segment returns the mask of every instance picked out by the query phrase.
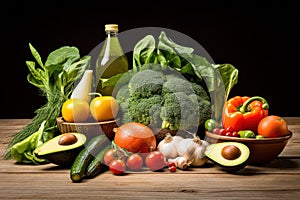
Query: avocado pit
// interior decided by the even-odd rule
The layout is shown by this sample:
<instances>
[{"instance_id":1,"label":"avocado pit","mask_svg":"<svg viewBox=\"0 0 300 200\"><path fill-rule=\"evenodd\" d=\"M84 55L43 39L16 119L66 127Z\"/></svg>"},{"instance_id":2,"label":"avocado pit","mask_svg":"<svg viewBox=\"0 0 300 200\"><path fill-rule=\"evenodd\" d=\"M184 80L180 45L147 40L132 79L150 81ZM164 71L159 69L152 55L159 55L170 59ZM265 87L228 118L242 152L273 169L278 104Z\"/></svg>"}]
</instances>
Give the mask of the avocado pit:
<instances>
[{"instance_id":1,"label":"avocado pit","mask_svg":"<svg viewBox=\"0 0 300 200\"><path fill-rule=\"evenodd\" d=\"M77 138L74 134L68 133L64 134L62 134L58 141L58 144L61 145L70 145L76 143L78 139Z\"/></svg>"},{"instance_id":2,"label":"avocado pit","mask_svg":"<svg viewBox=\"0 0 300 200\"><path fill-rule=\"evenodd\" d=\"M233 145L228 145L224 147L223 146L221 153L221 154L225 159L232 160L239 158L241 154L241 151L237 146Z\"/></svg>"},{"instance_id":3,"label":"avocado pit","mask_svg":"<svg viewBox=\"0 0 300 200\"><path fill-rule=\"evenodd\" d=\"M73 163L75 159L78 154L84 147L84 145L87 139L85 135L80 133L75 132L66 133L62 134L61 134L49 140L36 148L33 153L34 153L37 158L45 159L51 162L52 163L65 167L70 167Z\"/></svg>"}]
</instances>

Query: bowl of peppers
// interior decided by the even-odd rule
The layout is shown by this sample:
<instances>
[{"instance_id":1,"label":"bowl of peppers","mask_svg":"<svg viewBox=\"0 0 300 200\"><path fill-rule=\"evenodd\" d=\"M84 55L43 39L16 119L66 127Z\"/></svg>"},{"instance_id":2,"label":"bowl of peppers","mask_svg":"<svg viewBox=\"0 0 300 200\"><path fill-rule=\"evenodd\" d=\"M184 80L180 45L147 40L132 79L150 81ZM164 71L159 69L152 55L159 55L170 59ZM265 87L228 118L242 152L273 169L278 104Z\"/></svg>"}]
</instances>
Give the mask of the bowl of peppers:
<instances>
[{"instance_id":1,"label":"bowl of peppers","mask_svg":"<svg viewBox=\"0 0 300 200\"><path fill-rule=\"evenodd\" d=\"M266 164L278 157L278 156L283 150L287 144L288 140L292 137L292 133L288 128L285 121L281 118L277 116L276 117L272 115L273 120L278 120L277 124L281 123L285 125L285 133L277 134L275 133L280 130L275 128L271 131L275 132L270 134L269 135L259 134L261 125L267 118L271 118L268 112L269 106L268 102L263 98L259 96L247 97L249 96L235 96L225 102L221 122L213 119L208 119L205 123L206 132L205 134L206 140L210 143L228 142L230 141L239 142L247 145L250 150L250 154L248 164L253 165L262 164Z\"/></svg>"}]
</instances>

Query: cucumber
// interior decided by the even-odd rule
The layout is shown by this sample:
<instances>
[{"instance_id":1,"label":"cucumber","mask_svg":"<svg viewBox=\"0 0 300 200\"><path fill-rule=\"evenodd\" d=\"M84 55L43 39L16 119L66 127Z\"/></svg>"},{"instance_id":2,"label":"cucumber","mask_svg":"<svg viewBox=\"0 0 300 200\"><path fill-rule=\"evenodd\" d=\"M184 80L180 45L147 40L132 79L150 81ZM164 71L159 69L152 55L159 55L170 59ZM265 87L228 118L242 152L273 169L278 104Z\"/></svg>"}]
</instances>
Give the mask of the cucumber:
<instances>
[{"instance_id":1,"label":"cucumber","mask_svg":"<svg viewBox=\"0 0 300 200\"><path fill-rule=\"evenodd\" d=\"M81 182L85 175L86 169L87 167L94 157L94 155L97 155L102 148L110 142L106 136L104 135L98 135L91 139L90 141L84 149L80 151L78 155L76 157L71 167L70 172L70 177L73 183L74 182Z\"/></svg>"},{"instance_id":2,"label":"cucumber","mask_svg":"<svg viewBox=\"0 0 300 200\"><path fill-rule=\"evenodd\" d=\"M107 168L107 167L103 162L104 155L107 150L111 148L111 146L112 145L108 144L106 145L105 145L95 158L91 161L86 170L86 175L88 178L92 178L96 176Z\"/></svg>"}]
</instances>

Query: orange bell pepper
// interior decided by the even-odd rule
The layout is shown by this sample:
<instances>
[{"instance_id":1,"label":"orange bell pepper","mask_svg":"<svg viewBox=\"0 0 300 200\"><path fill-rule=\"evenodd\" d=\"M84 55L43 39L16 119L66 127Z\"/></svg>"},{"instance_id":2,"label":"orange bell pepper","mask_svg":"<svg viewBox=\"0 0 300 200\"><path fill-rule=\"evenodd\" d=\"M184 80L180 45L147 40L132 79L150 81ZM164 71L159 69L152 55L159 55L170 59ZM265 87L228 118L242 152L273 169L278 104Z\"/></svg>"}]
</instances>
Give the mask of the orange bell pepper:
<instances>
[{"instance_id":1,"label":"orange bell pepper","mask_svg":"<svg viewBox=\"0 0 300 200\"><path fill-rule=\"evenodd\" d=\"M222 119L222 124L224 129L231 126L234 131L246 130L250 130L257 133L257 127L260 120L267 116L268 116L268 112L269 106L267 102L264 98L257 96L252 97L244 96L243 97L239 96L235 96L225 102L224 107Z\"/></svg>"}]
</instances>

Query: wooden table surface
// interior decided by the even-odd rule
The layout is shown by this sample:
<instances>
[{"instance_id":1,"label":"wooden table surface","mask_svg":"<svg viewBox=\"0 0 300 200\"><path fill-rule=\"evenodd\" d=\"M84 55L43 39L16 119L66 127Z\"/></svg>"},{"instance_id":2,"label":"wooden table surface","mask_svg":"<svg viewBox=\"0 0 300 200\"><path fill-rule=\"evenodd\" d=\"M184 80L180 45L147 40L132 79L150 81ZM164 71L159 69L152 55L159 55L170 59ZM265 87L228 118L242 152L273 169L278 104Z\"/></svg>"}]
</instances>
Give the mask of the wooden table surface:
<instances>
[{"instance_id":1,"label":"wooden table surface","mask_svg":"<svg viewBox=\"0 0 300 200\"><path fill-rule=\"evenodd\" d=\"M289 129L294 133L287 145L278 158L267 164L260 166L247 166L236 174L229 174L212 165L198 168L192 168L188 171L184 171L178 170L174 173L169 172L167 169L163 172L154 172L130 173L123 176L114 176L108 171L104 172L93 179L87 179L83 182L79 183L72 183L69 176L69 169L63 169L53 164L39 165L23 165L17 164L12 160L3 160L3 155L7 144L12 136L30 122L30 119L0 119L0 199L235 199L300 199L300 117L284 117L288 123Z\"/></svg>"}]
</instances>

